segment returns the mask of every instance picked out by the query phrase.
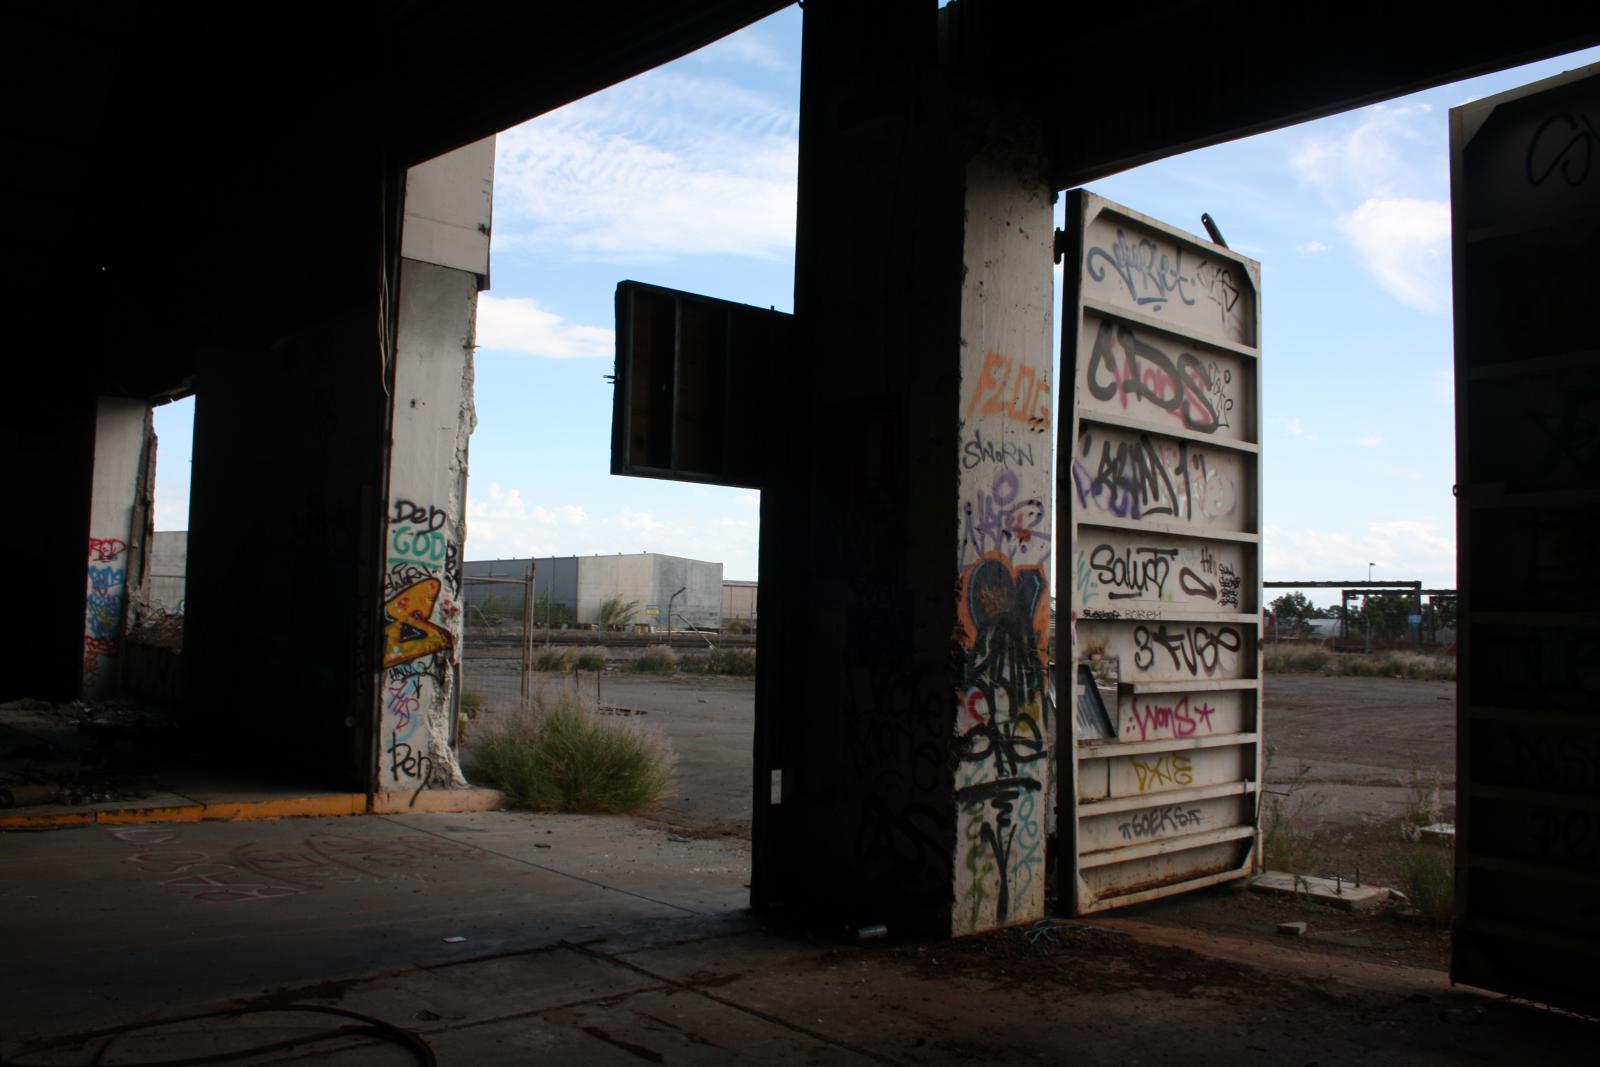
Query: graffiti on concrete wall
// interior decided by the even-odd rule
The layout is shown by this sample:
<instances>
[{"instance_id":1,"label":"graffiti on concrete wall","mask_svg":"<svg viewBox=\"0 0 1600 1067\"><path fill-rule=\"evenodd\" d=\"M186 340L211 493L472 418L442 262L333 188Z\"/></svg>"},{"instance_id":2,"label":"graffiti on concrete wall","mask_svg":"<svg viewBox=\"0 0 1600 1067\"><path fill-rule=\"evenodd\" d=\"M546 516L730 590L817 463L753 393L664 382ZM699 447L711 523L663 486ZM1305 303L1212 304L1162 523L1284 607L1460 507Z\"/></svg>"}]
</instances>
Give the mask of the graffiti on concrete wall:
<instances>
[{"instance_id":1,"label":"graffiti on concrete wall","mask_svg":"<svg viewBox=\"0 0 1600 1067\"><path fill-rule=\"evenodd\" d=\"M451 782L431 744L436 740L428 725L429 716L448 709L459 629L461 576L459 543L455 540L447 512L435 506L397 498L387 516L384 602L382 611L381 756L379 771L381 789L410 791L412 805L423 790Z\"/></svg>"},{"instance_id":2,"label":"graffiti on concrete wall","mask_svg":"<svg viewBox=\"0 0 1600 1067\"><path fill-rule=\"evenodd\" d=\"M1022 424L1034 432L1048 432L1051 424L1051 391L1048 371L1041 371L1001 354L990 352L986 356L965 408L964 417L969 420L981 415L998 415L1008 421Z\"/></svg>"},{"instance_id":3,"label":"graffiti on concrete wall","mask_svg":"<svg viewBox=\"0 0 1600 1067\"><path fill-rule=\"evenodd\" d=\"M1050 518L1040 495L1023 495L1020 475L1008 466L999 466L987 486L978 489L971 498L963 501L964 526L962 563L992 551L1000 552L1013 561L1044 558L1050 551Z\"/></svg>"},{"instance_id":4,"label":"graffiti on concrete wall","mask_svg":"<svg viewBox=\"0 0 1600 1067\"><path fill-rule=\"evenodd\" d=\"M87 587L85 605L83 676L86 689L93 688L102 680L110 662L118 654L126 594L126 543L120 539L104 539L90 537L88 541Z\"/></svg>"},{"instance_id":5,"label":"graffiti on concrete wall","mask_svg":"<svg viewBox=\"0 0 1600 1067\"><path fill-rule=\"evenodd\" d=\"M1039 564L1017 565L1003 552L990 552L962 574L959 604L960 644L963 652L958 721L958 833L966 853L960 860L969 876L965 900L972 928L991 910L996 923L1004 924L1013 913L1013 902L1043 887L1044 812L1049 720L1054 705L1048 668L1049 580L1045 568Z\"/></svg>"}]
</instances>

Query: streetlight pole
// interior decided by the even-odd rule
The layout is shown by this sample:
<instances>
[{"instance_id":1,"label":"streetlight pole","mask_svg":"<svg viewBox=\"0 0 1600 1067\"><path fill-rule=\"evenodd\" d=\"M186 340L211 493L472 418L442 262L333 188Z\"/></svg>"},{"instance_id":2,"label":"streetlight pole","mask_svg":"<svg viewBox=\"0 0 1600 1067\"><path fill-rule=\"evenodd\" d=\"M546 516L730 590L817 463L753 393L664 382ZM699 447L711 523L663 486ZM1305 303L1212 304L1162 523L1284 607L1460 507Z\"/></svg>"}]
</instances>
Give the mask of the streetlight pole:
<instances>
[{"instance_id":1,"label":"streetlight pole","mask_svg":"<svg viewBox=\"0 0 1600 1067\"><path fill-rule=\"evenodd\" d=\"M674 593L669 597L667 617L668 625L668 637L667 646L671 649L673 632L672 627L672 610L675 599L686 591L686 585Z\"/></svg>"}]
</instances>

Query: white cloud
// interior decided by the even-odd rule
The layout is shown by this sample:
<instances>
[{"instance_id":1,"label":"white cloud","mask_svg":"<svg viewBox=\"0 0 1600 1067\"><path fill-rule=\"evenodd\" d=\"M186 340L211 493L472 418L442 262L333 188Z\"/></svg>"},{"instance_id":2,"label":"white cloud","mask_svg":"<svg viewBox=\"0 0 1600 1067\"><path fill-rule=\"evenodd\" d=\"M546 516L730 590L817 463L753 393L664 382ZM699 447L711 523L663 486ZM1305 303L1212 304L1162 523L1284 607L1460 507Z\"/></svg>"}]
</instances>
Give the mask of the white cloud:
<instances>
[{"instance_id":1,"label":"white cloud","mask_svg":"<svg viewBox=\"0 0 1600 1067\"><path fill-rule=\"evenodd\" d=\"M1303 183L1322 188L1340 200L1352 194L1358 199L1376 195L1389 196L1442 187L1446 179L1442 154L1431 149L1442 144L1443 124L1427 104L1377 105L1359 111L1344 122L1332 124L1333 132L1304 140L1289 164Z\"/></svg>"},{"instance_id":2,"label":"white cloud","mask_svg":"<svg viewBox=\"0 0 1600 1067\"><path fill-rule=\"evenodd\" d=\"M614 334L610 329L571 323L554 313L541 308L536 301L526 298L496 298L486 293L479 295L476 336L480 348L556 358L606 357L614 354Z\"/></svg>"},{"instance_id":3,"label":"white cloud","mask_svg":"<svg viewBox=\"0 0 1600 1067\"><path fill-rule=\"evenodd\" d=\"M790 254L794 235L798 117L792 108L721 79L659 70L506 131L497 139L495 244L502 248L530 246L579 258L630 261L686 254L719 254L777 259Z\"/></svg>"},{"instance_id":4,"label":"white cloud","mask_svg":"<svg viewBox=\"0 0 1600 1067\"><path fill-rule=\"evenodd\" d=\"M1454 538L1440 531L1433 521L1422 519L1394 519L1370 523L1362 530L1346 531L1266 525L1263 540L1267 580L1366 580L1369 562L1375 562L1374 579L1402 581L1421 580L1429 588L1456 586L1456 544Z\"/></svg>"},{"instance_id":5,"label":"white cloud","mask_svg":"<svg viewBox=\"0 0 1600 1067\"><path fill-rule=\"evenodd\" d=\"M1314 240L1295 245L1295 251L1300 254L1305 255L1314 255L1324 253L1329 250L1329 246L1319 241Z\"/></svg>"},{"instance_id":6,"label":"white cloud","mask_svg":"<svg viewBox=\"0 0 1600 1067\"><path fill-rule=\"evenodd\" d=\"M1441 313L1449 310L1450 264L1449 254L1450 212L1449 202L1408 198L1369 198L1341 221L1342 229L1355 245L1367 269L1396 300L1422 312Z\"/></svg>"},{"instance_id":7,"label":"white cloud","mask_svg":"<svg viewBox=\"0 0 1600 1067\"><path fill-rule=\"evenodd\" d=\"M1317 125L1322 132L1302 140L1289 165L1303 184L1319 190L1337 217L1340 230L1352 242L1364 267L1394 299L1416 310L1436 314L1448 311L1450 211L1444 119L1426 104L1374 105L1342 119ZM1296 247L1302 254L1325 250L1318 241Z\"/></svg>"},{"instance_id":8,"label":"white cloud","mask_svg":"<svg viewBox=\"0 0 1600 1067\"><path fill-rule=\"evenodd\" d=\"M704 512L704 505L697 503L691 517L677 519L634 509L624 504L618 513L593 516L583 507L572 503L548 505L530 504L519 489L492 483L481 489L469 482L468 529L465 556L468 560L645 552L649 551L723 563L728 577L754 578L757 574L758 520Z\"/></svg>"},{"instance_id":9,"label":"white cloud","mask_svg":"<svg viewBox=\"0 0 1600 1067\"><path fill-rule=\"evenodd\" d=\"M751 26L718 41L692 54L690 58L698 63L713 64L728 62L740 63L771 71L783 71L791 69L792 65L766 33L756 26Z\"/></svg>"},{"instance_id":10,"label":"white cloud","mask_svg":"<svg viewBox=\"0 0 1600 1067\"><path fill-rule=\"evenodd\" d=\"M1314 443L1321 439L1315 434L1305 429L1301 419L1297 417L1285 417L1278 420L1292 435Z\"/></svg>"},{"instance_id":11,"label":"white cloud","mask_svg":"<svg viewBox=\"0 0 1600 1067\"><path fill-rule=\"evenodd\" d=\"M1354 439L1348 443L1359 447L1368 448L1374 448L1381 447L1384 441L1381 435L1375 434L1368 434Z\"/></svg>"}]
</instances>

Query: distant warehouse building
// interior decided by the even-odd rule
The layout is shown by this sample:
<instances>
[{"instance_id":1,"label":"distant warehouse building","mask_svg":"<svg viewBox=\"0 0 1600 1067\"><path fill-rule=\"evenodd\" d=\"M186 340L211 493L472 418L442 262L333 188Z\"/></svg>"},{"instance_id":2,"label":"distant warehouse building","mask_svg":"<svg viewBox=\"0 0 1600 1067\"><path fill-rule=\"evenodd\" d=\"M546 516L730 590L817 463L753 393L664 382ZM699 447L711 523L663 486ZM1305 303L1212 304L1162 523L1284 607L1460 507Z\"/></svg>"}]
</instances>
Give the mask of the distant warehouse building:
<instances>
[{"instance_id":1,"label":"distant warehouse building","mask_svg":"<svg viewBox=\"0 0 1600 1067\"><path fill-rule=\"evenodd\" d=\"M758 583L754 581L732 580L725 579L722 583L722 616L724 620L737 620L754 623L757 615L757 597Z\"/></svg>"},{"instance_id":2,"label":"distant warehouse building","mask_svg":"<svg viewBox=\"0 0 1600 1067\"><path fill-rule=\"evenodd\" d=\"M613 598L636 605L631 622L666 630L669 600L674 628L687 626L717 628L721 626L723 597L722 564L651 553L468 561L464 566L465 578L524 578L530 562L535 565L534 622L597 624L602 604ZM467 581L464 592L469 618L480 612L505 616L520 611L521 591L518 586Z\"/></svg>"}]
</instances>

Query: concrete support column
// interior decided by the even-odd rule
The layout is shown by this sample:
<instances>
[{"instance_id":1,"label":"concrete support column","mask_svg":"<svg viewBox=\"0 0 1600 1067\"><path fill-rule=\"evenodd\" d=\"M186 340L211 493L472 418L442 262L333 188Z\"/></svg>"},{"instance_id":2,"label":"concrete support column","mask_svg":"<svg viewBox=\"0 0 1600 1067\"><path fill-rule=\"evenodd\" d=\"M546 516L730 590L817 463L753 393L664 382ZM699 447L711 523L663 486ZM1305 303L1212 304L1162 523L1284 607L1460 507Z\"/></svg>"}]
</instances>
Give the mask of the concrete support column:
<instances>
[{"instance_id":1,"label":"concrete support column","mask_svg":"<svg viewBox=\"0 0 1600 1067\"><path fill-rule=\"evenodd\" d=\"M953 933L967 933L1043 916L1046 886L1045 848L1053 801L1050 777L1055 711L1048 652L1053 546L1052 408L1053 198L1025 128L1005 151L994 141L967 165L963 287L961 296L960 525L957 643L962 650L956 683L957 829Z\"/></svg>"},{"instance_id":2,"label":"concrete support column","mask_svg":"<svg viewBox=\"0 0 1600 1067\"><path fill-rule=\"evenodd\" d=\"M425 791L466 785L455 752L460 653L465 624L463 578L469 438L476 424L473 402L473 358L477 294L487 283L495 139L485 139L410 169L406 177L386 507L382 548L381 673L378 683L374 809L403 810L418 807Z\"/></svg>"},{"instance_id":3,"label":"concrete support column","mask_svg":"<svg viewBox=\"0 0 1600 1067\"><path fill-rule=\"evenodd\" d=\"M383 811L413 807L423 790L464 785L454 750L454 705L463 627L462 547L465 539L465 497L469 436L476 424L472 399L474 326L478 280L473 273L408 259L402 260L388 497L384 546L382 673L379 686L379 748L375 808Z\"/></svg>"},{"instance_id":4,"label":"concrete support column","mask_svg":"<svg viewBox=\"0 0 1600 1067\"><path fill-rule=\"evenodd\" d=\"M958 85L939 61L937 9L924 3L858 4L812 0L806 14L795 307L801 348L794 377L807 385L783 397L795 445L779 457L763 492L762 618L756 761L754 904L805 912L829 925L887 923L895 932L966 933L1042 916L1051 704L1046 659L1050 581L1051 218L1049 189L1040 176L1037 124Z\"/></svg>"},{"instance_id":5,"label":"concrete support column","mask_svg":"<svg viewBox=\"0 0 1600 1067\"><path fill-rule=\"evenodd\" d=\"M150 406L142 400L102 396L97 402L87 559L83 643L82 695L88 699L101 699L113 693L116 685L116 667L125 628L129 578L144 552L148 511L141 506L153 439ZM147 521L136 523L136 515Z\"/></svg>"}]
</instances>

